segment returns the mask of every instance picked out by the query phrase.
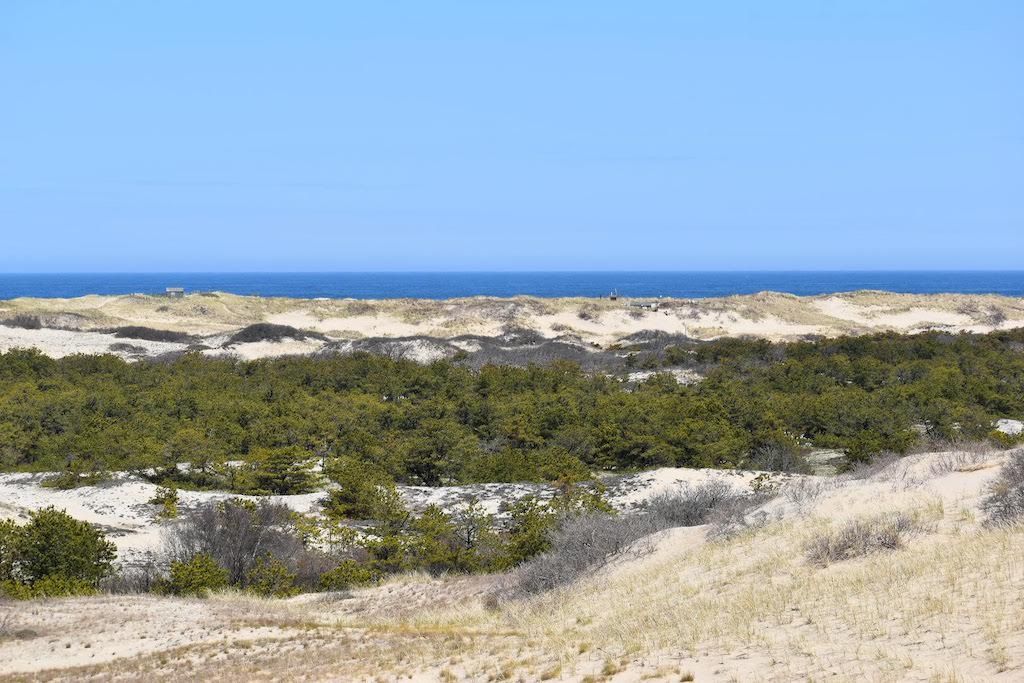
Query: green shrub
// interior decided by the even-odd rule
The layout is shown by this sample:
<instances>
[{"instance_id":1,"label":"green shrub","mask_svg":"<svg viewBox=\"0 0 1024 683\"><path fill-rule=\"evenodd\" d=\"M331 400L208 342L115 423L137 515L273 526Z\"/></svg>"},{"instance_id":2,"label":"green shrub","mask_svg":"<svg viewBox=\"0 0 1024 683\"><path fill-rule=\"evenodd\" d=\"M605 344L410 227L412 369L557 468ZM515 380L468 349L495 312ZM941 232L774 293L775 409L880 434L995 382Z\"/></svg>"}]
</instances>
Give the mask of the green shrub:
<instances>
[{"instance_id":1,"label":"green shrub","mask_svg":"<svg viewBox=\"0 0 1024 683\"><path fill-rule=\"evenodd\" d=\"M152 505L161 506L156 517L164 519L173 519L178 517L178 509L179 497L177 489L170 487L158 487L153 496L148 502Z\"/></svg>"},{"instance_id":2,"label":"green shrub","mask_svg":"<svg viewBox=\"0 0 1024 683\"><path fill-rule=\"evenodd\" d=\"M311 453L297 446L257 449L250 453L250 461L239 471L235 488L240 492L255 495L288 495L306 493L312 490L315 481L310 469Z\"/></svg>"},{"instance_id":3,"label":"green shrub","mask_svg":"<svg viewBox=\"0 0 1024 683\"><path fill-rule=\"evenodd\" d=\"M19 527L11 520L0 520L0 581L9 581L14 580L16 563L19 553Z\"/></svg>"},{"instance_id":4,"label":"green shrub","mask_svg":"<svg viewBox=\"0 0 1024 683\"><path fill-rule=\"evenodd\" d=\"M258 560L245 577L245 586L247 590L265 597L287 598L297 594L301 591L296 585L297 574L290 571L286 564L271 555L266 555Z\"/></svg>"},{"instance_id":5,"label":"green shrub","mask_svg":"<svg viewBox=\"0 0 1024 683\"><path fill-rule=\"evenodd\" d=\"M194 556L188 561L176 561L171 563L168 579L160 582L158 590L171 595L204 597L213 591L225 588L228 584L228 571L219 565L210 555L203 553Z\"/></svg>"},{"instance_id":6,"label":"green shrub","mask_svg":"<svg viewBox=\"0 0 1024 683\"><path fill-rule=\"evenodd\" d=\"M332 460L328 465L326 475L339 486L331 490L328 498L324 505L325 514L334 519L372 520L387 523L397 523L405 520L408 516L401 498L393 481L379 469L350 457L343 457Z\"/></svg>"},{"instance_id":7,"label":"green shrub","mask_svg":"<svg viewBox=\"0 0 1024 683\"><path fill-rule=\"evenodd\" d=\"M17 581L11 579L0 581L0 598L19 600L26 600L33 598L32 588L27 584Z\"/></svg>"},{"instance_id":8,"label":"green shrub","mask_svg":"<svg viewBox=\"0 0 1024 683\"><path fill-rule=\"evenodd\" d=\"M557 516L549 506L541 504L536 498L531 496L514 503L509 510L510 522L506 544L506 550L509 565L516 565L549 549L551 542L550 536L557 522Z\"/></svg>"},{"instance_id":9,"label":"green shrub","mask_svg":"<svg viewBox=\"0 0 1024 683\"><path fill-rule=\"evenodd\" d=\"M60 575L69 580L78 580L94 585L111 572L116 553L114 544L106 540L103 534L88 523L74 519L64 512L50 507L30 513L28 524L17 529L14 535L15 573L20 580L31 584L53 575Z\"/></svg>"},{"instance_id":10,"label":"green shrub","mask_svg":"<svg viewBox=\"0 0 1024 683\"><path fill-rule=\"evenodd\" d=\"M58 574L45 576L30 586L31 593L33 598L47 598L94 595L98 593L96 586L89 582L78 578L70 578Z\"/></svg>"},{"instance_id":11,"label":"green shrub","mask_svg":"<svg viewBox=\"0 0 1024 683\"><path fill-rule=\"evenodd\" d=\"M371 568L362 563L349 559L341 562L333 569L321 575L320 580L321 589L329 591L340 591L371 583L376 578Z\"/></svg>"}]
</instances>

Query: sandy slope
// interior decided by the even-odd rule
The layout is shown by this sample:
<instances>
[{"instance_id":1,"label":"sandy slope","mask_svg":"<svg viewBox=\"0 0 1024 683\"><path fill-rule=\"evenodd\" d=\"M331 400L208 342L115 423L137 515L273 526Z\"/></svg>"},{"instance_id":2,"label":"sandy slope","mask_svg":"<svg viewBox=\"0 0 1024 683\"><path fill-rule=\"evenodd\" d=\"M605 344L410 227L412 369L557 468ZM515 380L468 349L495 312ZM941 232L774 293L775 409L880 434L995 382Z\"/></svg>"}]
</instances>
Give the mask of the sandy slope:
<instances>
[{"instance_id":1,"label":"sandy slope","mask_svg":"<svg viewBox=\"0 0 1024 683\"><path fill-rule=\"evenodd\" d=\"M707 540L704 527L671 530L580 583L535 599L488 605L490 577L400 577L384 585L344 595L306 596L276 603L229 594L203 601L134 597L108 597L0 606L0 619L8 618L8 639L0 642L0 674L31 673L32 679L217 680L453 680L680 681L793 681L1015 681L1024 679L1024 528L988 530L980 525L979 501L1006 456L1000 453L947 453L912 456L862 478L796 479L761 510L750 515L750 530L724 540ZM925 527L904 548L820 567L804 560L805 541L845 520L897 511L913 512Z\"/></svg>"},{"instance_id":2,"label":"sandy slope","mask_svg":"<svg viewBox=\"0 0 1024 683\"><path fill-rule=\"evenodd\" d=\"M28 330L0 327L0 350L30 345L52 355L105 351L115 342L129 342L152 354L180 347L150 348L146 344L104 335L98 331L131 324L202 335L224 335L256 322L268 322L321 332L333 340L416 337L421 336L450 339L466 335L494 337L509 329L529 329L548 339L571 338L581 344L606 346L646 330L706 339L744 334L782 341L810 335L855 334L887 330L909 332L931 329L980 332L1024 326L1024 299L987 295L915 295L865 291L809 297L767 292L754 295L703 299L661 299L657 311L638 308L633 300L515 297L506 299L483 297L446 300L314 300L250 297L219 293L192 294L179 299L145 295L91 296L69 299L15 299L0 302L0 321L18 314L38 315L46 327L63 329ZM244 345L228 351L248 357L311 352L323 342Z\"/></svg>"}]
</instances>

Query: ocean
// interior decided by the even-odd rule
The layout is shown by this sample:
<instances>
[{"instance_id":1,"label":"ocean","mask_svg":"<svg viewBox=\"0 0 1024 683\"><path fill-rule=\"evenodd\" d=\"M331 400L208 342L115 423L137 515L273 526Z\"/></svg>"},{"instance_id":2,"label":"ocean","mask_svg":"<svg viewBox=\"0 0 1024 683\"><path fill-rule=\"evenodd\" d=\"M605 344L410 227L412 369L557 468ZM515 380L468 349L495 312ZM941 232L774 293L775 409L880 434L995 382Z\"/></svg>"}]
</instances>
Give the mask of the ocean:
<instances>
[{"instance_id":1,"label":"ocean","mask_svg":"<svg viewBox=\"0 0 1024 683\"><path fill-rule=\"evenodd\" d=\"M481 295L503 297L526 295L545 297L603 297L615 290L622 297L658 297L699 298L772 291L809 295L868 289L908 293L988 293L1024 297L1024 271L869 271L603 272L429 272L323 273L146 273L0 274L0 299L23 297L73 297L95 294L162 293L166 287L183 287L188 291L220 291L238 294L307 298L322 297L368 299L391 298L419 298L440 299Z\"/></svg>"}]
</instances>

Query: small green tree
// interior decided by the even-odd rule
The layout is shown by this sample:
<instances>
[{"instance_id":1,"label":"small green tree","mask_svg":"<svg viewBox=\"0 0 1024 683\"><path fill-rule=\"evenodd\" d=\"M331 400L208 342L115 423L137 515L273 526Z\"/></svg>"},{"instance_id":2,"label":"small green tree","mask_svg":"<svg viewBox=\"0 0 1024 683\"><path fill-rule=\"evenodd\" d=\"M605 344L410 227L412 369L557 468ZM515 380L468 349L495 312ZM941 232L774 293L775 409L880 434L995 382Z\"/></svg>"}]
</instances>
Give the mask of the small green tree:
<instances>
[{"instance_id":1,"label":"small green tree","mask_svg":"<svg viewBox=\"0 0 1024 683\"><path fill-rule=\"evenodd\" d=\"M408 550L412 564L432 574L437 574L453 569L458 561L459 549L456 526L451 517L447 515L436 505L430 505L417 517L410 522L409 529L410 540Z\"/></svg>"},{"instance_id":2,"label":"small green tree","mask_svg":"<svg viewBox=\"0 0 1024 683\"><path fill-rule=\"evenodd\" d=\"M272 555L268 554L260 558L246 575L244 583L247 590L265 597L285 598L298 594L301 590L295 585L297 574L289 570L286 564Z\"/></svg>"},{"instance_id":3,"label":"small green tree","mask_svg":"<svg viewBox=\"0 0 1024 683\"><path fill-rule=\"evenodd\" d=\"M159 506L160 508L157 513L157 517L163 519L173 519L178 517L178 510L179 496L176 488L168 487L158 487L155 492L153 497L149 500L149 504Z\"/></svg>"},{"instance_id":4,"label":"small green tree","mask_svg":"<svg viewBox=\"0 0 1024 683\"><path fill-rule=\"evenodd\" d=\"M15 581L15 569L20 550L19 543L19 527L11 520L0 520L0 581Z\"/></svg>"},{"instance_id":5,"label":"small green tree","mask_svg":"<svg viewBox=\"0 0 1024 683\"><path fill-rule=\"evenodd\" d=\"M549 549L551 544L550 535L556 524L557 517L550 507L539 502L536 497L530 496L514 503L509 510L510 522L506 544L506 553L508 565L514 566Z\"/></svg>"},{"instance_id":6,"label":"small green tree","mask_svg":"<svg viewBox=\"0 0 1024 683\"><path fill-rule=\"evenodd\" d=\"M394 482L380 470L350 457L342 457L329 462L326 476L339 486L330 491L328 500L324 504L325 514L334 519L372 520L393 525L402 525L408 516Z\"/></svg>"},{"instance_id":7,"label":"small green tree","mask_svg":"<svg viewBox=\"0 0 1024 683\"><path fill-rule=\"evenodd\" d=\"M493 516L489 515L477 499L473 498L462 508L455 513L454 521L459 550L454 568L461 571L475 572L480 571L492 571L502 567L504 555L500 538L495 529Z\"/></svg>"},{"instance_id":8,"label":"small green tree","mask_svg":"<svg viewBox=\"0 0 1024 683\"><path fill-rule=\"evenodd\" d=\"M342 561L333 569L321 575L320 580L320 586L323 590L334 591L346 590L353 587L371 583L376 577L372 569L367 565L352 559Z\"/></svg>"},{"instance_id":9,"label":"small green tree","mask_svg":"<svg viewBox=\"0 0 1024 683\"><path fill-rule=\"evenodd\" d=\"M116 553L114 544L106 540L102 533L86 522L77 520L51 506L31 513L29 522L17 530L15 543L17 550L17 573L20 579L30 584L49 576L59 575L69 579L76 579L95 585L111 572Z\"/></svg>"},{"instance_id":10,"label":"small green tree","mask_svg":"<svg viewBox=\"0 0 1024 683\"><path fill-rule=\"evenodd\" d=\"M158 585L158 591L179 596L206 596L211 591L225 588L228 584L228 571L219 565L210 554L201 553L194 556L186 562L176 561L171 564L168 578Z\"/></svg>"},{"instance_id":11,"label":"small green tree","mask_svg":"<svg viewBox=\"0 0 1024 683\"><path fill-rule=\"evenodd\" d=\"M251 459L249 465L239 477L239 483L244 493L257 494L287 495L306 493L312 489L314 481L310 468L311 454L297 445L284 447L257 449L250 454Z\"/></svg>"}]
</instances>

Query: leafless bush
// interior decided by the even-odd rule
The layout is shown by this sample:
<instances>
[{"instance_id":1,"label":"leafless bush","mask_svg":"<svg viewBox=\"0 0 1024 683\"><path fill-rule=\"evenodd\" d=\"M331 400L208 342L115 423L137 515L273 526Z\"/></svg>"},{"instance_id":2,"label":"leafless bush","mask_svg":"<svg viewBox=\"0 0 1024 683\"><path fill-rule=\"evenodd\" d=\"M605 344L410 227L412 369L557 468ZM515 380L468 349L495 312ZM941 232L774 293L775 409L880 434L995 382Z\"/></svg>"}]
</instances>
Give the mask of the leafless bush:
<instances>
[{"instance_id":1,"label":"leafless bush","mask_svg":"<svg viewBox=\"0 0 1024 683\"><path fill-rule=\"evenodd\" d=\"M1011 455L1002 468L998 477L989 487L988 495L983 502L982 508L987 514L987 523L994 526L1005 526L1021 523L1024 519L1024 451L1017 451Z\"/></svg>"},{"instance_id":2,"label":"leafless bush","mask_svg":"<svg viewBox=\"0 0 1024 683\"><path fill-rule=\"evenodd\" d=\"M991 458L993 450L991 445L983 443L960 444L956 450L939 453L931 462L930 471L933 476L940 476L954 472L964 472L978 469Z\"/></svg>"},{"instance_id":3,"label":"leafless bush","mask_svg":"<svg viewBox=\"0 0 1024 683\"><path fill-rule=\"evenodd\" d=\"M764 502L770 495L742 494L722 480L711 480L701 485L655 496L637 513L617 516L595 513L565 517L552 535L550 550L521 566L512 577L511 585L505 591L512 597L521 597L546 591L572 582L594 571L625 552L641 555L652 550L654 545L643 540L652 534L670 528L694 526L710 523L716 528L744 524L746 514L752 507Z\"/></svg>"},{"instance_id":4,"label":"leafless bush","mask_svg":"<svg viewBox=\"0 0 1024 683\"><path fill-rule=\"evenodd\" d=\"M995 327L999 327L1008 319L1006 314L1003 310L993 307L987 313L984 318L985 324Z\"/></svg>"},{"instance_id":5,"label":"leafless bush","mask_svg":"<svg viewBox=\"0 0 1024 683\"><path fill-rule=\"evenodd\" d=\"M745 466L749 469L762 471L807 474L812 473L812 467L804 455L795 449L777 445L766 445L754 450L751 454Z\"/></svg>"},{"instance_id":6,"label":"leafless bush","mask_svg":"<svg viewBox=\"0 0 1024 683\"><path fill-rule=\"evenodd\" d=\"M633 515L615 516L598 513L591 513L565 518L552 536L550 550L521 566L514 576L513 595L523 596L540 593L572 582L602 566L631 546L639 555L646 550L635 545L638 540L656 530L645 515Z\"/></svg>"},{"instance_id":7,"label":"leafless bush","mask_svg":"<svg viewBox=\"0 0 1024 683\"><path fill-rule=\"evenodd\" d=\"M859 464L847 472L842 476L846 479L855 480L865 480L878 478L890 468L893 467L902 461L902 456L890 452L886 452L878 455L869 462Z\"/></svg>"},{"instance_id":8,"label":"leafless bush","mask_svg":"<svg viewBox=\"0 0 1024 683\"><path fill-rule=\"evenodd\" d=\"M99 587L102 592L118 595L130 595L143 594L152 592L155 585L162 575L161 571L155 563L151 562L140 566L124 567L114 574L102 580Z\"/></svg>"},{"instance_id":9,"label":"leafless bush","mask_svg":"<svg viewBox=\"0 0 1024 683\"><path fill-rule=\"evenodd\" d=\"M713 511L723 505L743 495L726 482L719 479L712 479L698 486L686 488L678 491L661 493L654 496L648 501L645 512L654 528L661 529L700 525L708 522Z\"/></svg>"},{"instance_id":10,"label":"leafless bush","mask_svg":"<svg viewBox=\"0 0 1024 683\"><path fill-rule=\"evenodd\" d=\"M751 494L737 495L722 501L712 510L708 517L709 528L708 537L712 539L722 539L729 538L744 531L764 525L768 520L767 513L754 511L776 496L775 491L770 489Z\"/></svg>"},{"instance_id":11,"label":"leafless bush","mask_svg":"<svg viewBox=\"0 0 1024 683\"><path fill-rule=\"evenodd\" d=\"M786 500L800 508L818 499L823 493L836 487L839 483L836 479L819 477L801 477L786 483L781 489L781 493Z\"/></svg>"},{"instance_id":12,"label":"leafless bush","mask_svg":"<svg viewBox=\"0 0 1024 683\"><path fill-rule=\"evenodd\" d=\"M805 546L805 553L809 562L821 566L878 552L895 550L902 548L905 538L921 531L922 527L920 523L914 516L904 513L898 513L891 516L882 516L864 519L852 520L836 531L827 531L811 539Z\"/></svg>"},{"instance_id":13,"label":"leafless bush","mask_svg":"<svg viewBox=\"0 0 1024 683\"><path fill-rule=\"evenodd\" d=\"M42 329L42 322L38 316L23 314L17 314L0 322L3 326L34 330Z\"/></svg>"},{"instance_id":14,"label":"leafless bush","mask_svg":"<svg viewBox=\"0 0 1024 683\"><path fill-rule=\"evenodd\" d=\"M294 514L286 505L264 501L256 504L245 501L235 500L206 505L197 509L168 529L164 539L164 552L166 561L187 561L198 554L207 553L229 572L229 582L240 583L261 558L271 555L299 574L299 582L313 585L327 563L315 557L316 553L306 548L296 527Z\"/></svg>"}]
</instances>

